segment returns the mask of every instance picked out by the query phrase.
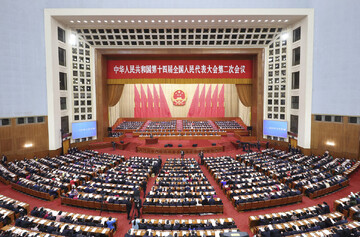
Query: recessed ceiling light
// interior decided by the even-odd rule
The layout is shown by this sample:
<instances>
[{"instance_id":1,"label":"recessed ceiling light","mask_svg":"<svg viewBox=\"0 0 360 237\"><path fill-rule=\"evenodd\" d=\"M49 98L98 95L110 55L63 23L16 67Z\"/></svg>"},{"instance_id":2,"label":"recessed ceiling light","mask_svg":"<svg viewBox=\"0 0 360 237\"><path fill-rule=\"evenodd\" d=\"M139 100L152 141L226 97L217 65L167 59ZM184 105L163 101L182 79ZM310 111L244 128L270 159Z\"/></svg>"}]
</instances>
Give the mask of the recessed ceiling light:
<instances>
[{"instance_id":1,"label":"recessed ceiling light","mask_svg":"<svg viewBox=\"0 0 360 237\"><path fill-rule=\"evenodd\" d=\"M81 23L81 21L79 20L77 20L77 23Z\"/></svg>"},{"instance_id":2,"label":"recessed ceiling light","mask_svg":"<svg viewBox=\"0 0 360 237\"><path fill-rule=\"evenodd\" d=\"M123 21L126 23L128 23L128 21L126 20Z\"/></svg>"},{"instance_id":3,"label":"recessed ceiling light","mask_svg":"<svg viewBox=\"0 0 360 237\"><path fill-rule=\"evenodd\" d=\"M275 22L275 20L271 20L271 22Z\"/></svg>"},{"instance_id":4,"label":"recessed ceiling light","mask_svg":"<svg viewBox=\"0 0 360 237\"><path fill-rule=\"evenodd\" d=\"M222 22L223 21L219 19L218 22Z\"/></svg>"},{"instance_id":5,"label":"recessed ceiling light","mask_svg":"<svg viewBox=\"0 0 360 237\"><path fill-rule=\"evenodd\" d=\"M116 21L112 20L111 19L111 23L114 23Z\"/></svg>"},{"instance_id":6,"label":"recessed ceiling light","mask_svg":"<svg viewBox=\"0 0 360 237\"><path fill-rule=\"evenodd\" d=\"M176 22L174 21L176 20L171 20L172 23Z\"/></svg>"},{"instance_id":7,"label":"recessed ceiling light","mask_svg":"<svg viewBox=\"0 0 360 237\"><path fill-rule=\"evenodd\" d=\"M195 20L191 20L191 22L195 22Z\"/></svg>"},{"instance_id":8,"label":"recessed ceiling light","mask_svg":"<svg viewBox=\"0 0 360 237\"><path fill-rule=\"evenodd\" d=\"M134 23L136 21L132 20L131 19L131 23Z\"/></svg>"},{"instance_id":9,"label":"recessed ceiling light","mask_svg":"<svg viewBox=\"0 0 360 237\"><path fill-rule=\"evenodd\" d=\"M154 21L156 20L151 20L152 23L156 22Z\"/></svg>"},{"instance_id":10,"label":"recessed ceiling light","mask_svg":"<svg viewBox=\"0 0 360 237\"><path fill-rule=\"evenodd\" d=\"M165 23L169 22L167 21L169 20L165 20Z\"/></svg>"},{"instance_id":11,"label":"recessed ceiling light","mask_svg":"<svg viewBox=\"0 0 360 237\"><path fill-rule=\"evenodd\" d=\"M208 21L209 20L205 20L203 21L207 23Z\"/></svg>"},{"instance_id":12,"label":"recessed ceiling light","mask_svg":"<svg viewBox=\"0 0 360 237\"><path fill-rule=\"evenodd\" d=\"M85 23L88 23L88 21L86 20L82 21Z\"/></svg>"},{"instance_id":13,"label":"recessed ceiling light","mask_svg":"<svg viewBox=\"0 0 360 237\"><path fill-rule=\"evenodd\" d=\"M278 20L278 22L281 22L283 20Z\"/></svg>"},{"instance_id":14,"label":"recessed ceiling light","mask_svg":"<svg viewBox=\"0 0 360 237\"><path fill-rule=\"evenodd\" d=\"M244 22L248 22L248 20L244 20Z\"/></svg>"},{"instance_id":15,"label":"recessed ceiling light","mask_svg":"<svg viewBox=\"0 0 360 237\"><path fill-rule=\"evenodd\" d=\"M121 20L118 20L118 23L121 23Z\"/></svg>"},{"instance_id":16,"label":"recessed ceiling light","mask_svg":"<svg viewBox=\"0 0 360 237\"><path fill-rule=\"evenodd\" d=\"M231 20L231 22L235 22L235 20Z\"/></svg>"},{"instance_id":17,"label":"recessed ceiling light","mask_svg":"<svg viewBox=\"0 0 360 237\"><path fill-rule=\"evenodd\" d=\"M258 22L261 22L263 20L258 20Z\"/></svg>"},{"instance_id":18,"label":"recessed ceiling light","mask_svg":"<svg viewBox=\"0 0 360 237\"><path fill-rule=\"evenodd\" d=\"M267 18L264 22L268 22Z\"/></svg>"},{"instance_id":19,"label":"recessed ceiling light","mask_svg":"<svg viewBox=\"0 0 360 237\"><path fill-rule=\"evenodd\" d=\"M103 21L106 23L109 21L105 20Z\"/></svg>"},{"instance_id":20,"label":"recessed ceiling light","mask_svg":"<svg viewBox=\"0 0 360 237\"><path fill-rule=\"evenodd\" d=\"M197 21L200 23L203 21L199 20Z\"/></svg>"},{"instance_id":21,"label":"recessed ceiling light","mask_svg":"<svg viewBox=\"0 0 360 237\"><path fill-rule=\"evenodd\" d=\"M94 20L90 20L91 23L94 23Z\"/></svg>"},{"instance_id":22,"label":"recessed ceiling light","mask_svg":"<svg viewBox=\"0 0 360 237\"><path fill-rule=\"evenodd\" d=\"M224 22L228 22L228 20L224 20Z\"/></svg>"},{"instance_id":23,"label":"recessed ceiling light","mask_svg":"<svg viewBox=\"0 0 360 237\"><path fill-rule=\"evenodd\" d=\"M255 20L251 20L251 22L255 22Z\"/></svg>"},{"instance_id":24,"label":"recessed ceiling light","mask_svg":"<svg viewBox=\"0 0 360 237\"><path fill-rule=\"evenodd\" d=\"M74 23L73 19L72 21L71 19L70 23Z\"/></svg>"},{"instance_id":25,"label":"recessed ceiling light","mask_svg":"<svg viewBox=\"0 0 360 237\"><path fill-rule=\"evenodd\" d=\"M157 21L160 23L163 21L159 20Z\"/></svg>"},{"instance_id":26,"label":"recessed ceiling light","mask_svg":"<svg viewBox=\"0 0 360 237\"><path fill-rule=\"evenodd\" d=\"M189 20L184 20L185 23L189 22L187 21Z\"/></svg>"},{"instance_id":27,"label":"recessed ceiling light","mask_svg":"<svg viewBox=\"0 0 360 237\"><path fill-rule=\"evenodd\" d=\"M211 22L215 22L215 20L211 20Z\"/></svg>"},{"instance_id":28,"label":"recessed ceiling light","mask_svg":"<svg viewBox=\"0 0 360 237\"><path fill-rule=\"evenodd\" d=\"M23 146L26 148L28 148L33 146L33 144L32 143L28 143Z\"/></svg>"},{"instance_id":29,"label":"recessed ceiling light","mask_svg":"<svg viewBox=\"0 0 360 237\"><path fill-rule=\"evenodd\" d=\"M148 20L144 20L145 23L148 23Z\"/></svg>"},{"instance_id":30,"label":"recessed ceiling light","mask_svg":"<svg viewBox=\"0 0 360 237\"><path fill-rule=\"evenodd\" d=\"M183 22L181 21L183 20L178 20L179 23Z\"/></svg>"},{"instance_id":31,"label":"recessed ceiling light","mask_svg":"<svg viewBox=\"0 0 360 237\"><path fill-rule=\"evenodd\" d=\"M99 23L101 23L101 20L96 21Z\"/></svg>"},{"instance_id":32,"label":"recessed ceiling light","mask_svg":"<svg viewBox=\"0 0 360 237\"><path fill-rule=\"evenodd\" d=\"M141 23L143 21L139 20L138 19L138 23Z\"/></svg>"},{"instance_id":33,"label":"recessed ceiling light","mask_svg":"<svg viewBox=\"0 0 360 237\"><path fill-rule=\"evenodd\" d=\"M284 22L288 22L288 20L284 20Z\"/></svg>"},{"instance_id":34,"label":"recessed ceiling light","mask_svg":"<svg viewBox=\"0 0 360 237\"><path fill-rule=\"evenodd\" d=\"M238 20L238 22L241 22L243 20Z\"/></svg>"}]
</instances>

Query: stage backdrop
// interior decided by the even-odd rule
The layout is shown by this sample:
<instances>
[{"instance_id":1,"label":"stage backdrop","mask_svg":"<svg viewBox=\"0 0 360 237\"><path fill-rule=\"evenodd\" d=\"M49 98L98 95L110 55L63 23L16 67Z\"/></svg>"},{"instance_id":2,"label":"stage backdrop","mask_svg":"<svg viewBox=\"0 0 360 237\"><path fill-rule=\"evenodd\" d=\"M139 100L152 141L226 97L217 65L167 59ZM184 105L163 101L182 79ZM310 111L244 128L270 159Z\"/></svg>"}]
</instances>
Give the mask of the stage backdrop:
<instances>
[{"instance_id":1,"label":"stage backdrop","mask_svg":"<svg viewBox=\"0 0 360 237\"><path fill-rule=\"evenodd\" d=\"M242 105L238 97L237 91L234 84L178 84L159 84L155 85L151 84L125 84L120 101L114 106L109 108L109 126L113 125L119 117L139 117L139 115L143 117L152 117L143 112L146 109L141 109L143 103L145 107L150 103L155 104L161 104L161 101L155 102L156 98L163 99L163 104L164 106L165 100L169 110L167 114L166 113L167 108L163 108L162 113L172 117L194 117L213 117L214 111L211 113L207 110L199 111L193 109L190 109L194 98L195 97L194 103L200 104L212 100L213 104L216 100L219 107L218 108L218 114L222 114L225 117L241 117L246 124L249 124L250 120L250 107L248 108ZM221 106L219 103L219 99L221 102L222 86L224 89L223 95L224 107L224 111L221 111ZM153 111L148 111L150 115L154 114L158 113ZM219 97L215 99L216 90ZM163 98L161 98L161 89L163 92ZM147 96L151 92L151 97ZM184 93L186 100L184 103ZM196 98L200 98L197 103ZM146 97L146 101L142 100ZM189 110L191 111L189 115Z\"/></svg>"}]
</instances>

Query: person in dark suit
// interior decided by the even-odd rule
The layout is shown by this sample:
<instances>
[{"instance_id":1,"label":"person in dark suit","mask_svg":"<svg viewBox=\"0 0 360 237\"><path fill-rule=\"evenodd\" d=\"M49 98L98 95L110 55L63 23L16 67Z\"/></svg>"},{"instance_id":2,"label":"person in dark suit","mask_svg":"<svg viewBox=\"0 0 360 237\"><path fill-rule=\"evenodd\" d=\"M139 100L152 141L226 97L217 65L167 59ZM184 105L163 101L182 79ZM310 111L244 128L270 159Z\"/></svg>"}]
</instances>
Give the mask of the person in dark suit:
<instances>
[{"instance_id":1,"label":"person in dark suit","mask_svg":"<svg viewBox=\"0 0 360 237\"><path fill-rule=\"evenodd\" d=\"M147 182L145 179L141 184L141 188L143 189L144 195L143 197L145 198L146 194Z\"/></svg>"},{"instance_id":2,"label":"person in dark suit","mask_svg":"<svg viewBox=\"0 0 360 237\"><path fill-rule=\"evenodd\" d=\"M185 153L182 149L180 152L181 158L184 158Z\"/></svg>"},{"instance_id":3,"label":"person in dark suit","mask_svg":"<svg viewBox=\"0 0 360 237\"><path fill-rule=\"evenodd\" d=\"M113 141L111 142L113 150L117 149L116 148L116 143Z\"/></svg>"},{"instance_id":4,"label":"person in dark suit","mask_svg":"<svg viewBox=\"0 0 360 237\"><path fill-rule=\"evenodd\" d=\"M7 158L3 153L1 160L2 164L5 164L7 162Z\"/></svg>"},{"instance_id":5,"label":"person in dark suit","mask_svg":"<svg viewBox=\"0 0 360 237\"><path fill-rule=\"evenodd\" d=\"M135 207L137 210L137 217L135 218L140 218L141 214L141 209L142 205L140 197L139 199L136 199L135 202Z\"/></svg>"},{"instance_id":6,"label":"person in dark suit","mask_svg":"<svg viewBox=\"0 0 360 237\"><path fill-rule=\"evenodd\" d=\"M127 200L126 205L127 217L128 221L130 219L130 215L132 207L132 202L129 200Z\"/></svg>"}]
</instances>

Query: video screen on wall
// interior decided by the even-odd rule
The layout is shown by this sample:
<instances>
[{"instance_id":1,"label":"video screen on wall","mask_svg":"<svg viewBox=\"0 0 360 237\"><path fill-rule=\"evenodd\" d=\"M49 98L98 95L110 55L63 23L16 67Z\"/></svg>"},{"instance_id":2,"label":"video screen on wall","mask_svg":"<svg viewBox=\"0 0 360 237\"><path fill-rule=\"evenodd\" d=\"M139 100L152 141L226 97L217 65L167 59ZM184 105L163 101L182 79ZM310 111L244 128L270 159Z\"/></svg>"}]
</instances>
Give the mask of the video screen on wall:
<instances>
[{"instance_id":1,"label":"video screen on wall","mask_svg":"<svg viewBox=\"0 0 360 237\"><path fill-rule=\"evenodd\" d=\"M287 127L288 123L285 121L278 121L268 120L264 120L263 123L263 134L269 136L274 136L278 137L287 138Z\"/></svg>"},{"instance_id":2,"label":"video screen on wall","mask_svg":"<svg viewBox=\"0 0 360 237\"><path fill-rule=\"evenodd\" d=\"M96 121L86 121L88 122L84 122L72 123L72 139L76 139L88 137L92 137L97 135L97 130Z\"/></svg>"}]
</instances>

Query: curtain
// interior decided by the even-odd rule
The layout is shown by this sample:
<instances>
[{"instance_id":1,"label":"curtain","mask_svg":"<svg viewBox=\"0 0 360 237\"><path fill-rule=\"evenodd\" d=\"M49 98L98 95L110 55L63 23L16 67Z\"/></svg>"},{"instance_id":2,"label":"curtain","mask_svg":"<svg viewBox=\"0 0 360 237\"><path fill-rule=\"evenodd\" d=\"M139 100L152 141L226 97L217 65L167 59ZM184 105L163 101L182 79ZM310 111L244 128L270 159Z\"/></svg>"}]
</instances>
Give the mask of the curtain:
<instances>
[{"instance_id":1,"label":"curtain","mask_svg":"<svg viewBox=\"0 0 360 237\"><path fill-rule=\"evenodd\" d=\"M109 84L108 86L107 84L108 90L108 106L110 107L114 106L118 103L120 99L124 88L124 84Z\"/></svg>"},{"instance_id":2,"label":"curtain","mask_svg":"<svg viewBox=\"0 0 360 237\"><path fill-rule=\"evenodd\" d=\"M247 107L250 107L252 103L251 97L252 95L252 85L250 85L244 84L246 85L241 84L237 84L236 87L238 95L239 98L243 105Z\"/></svg>"}]
</instances>

